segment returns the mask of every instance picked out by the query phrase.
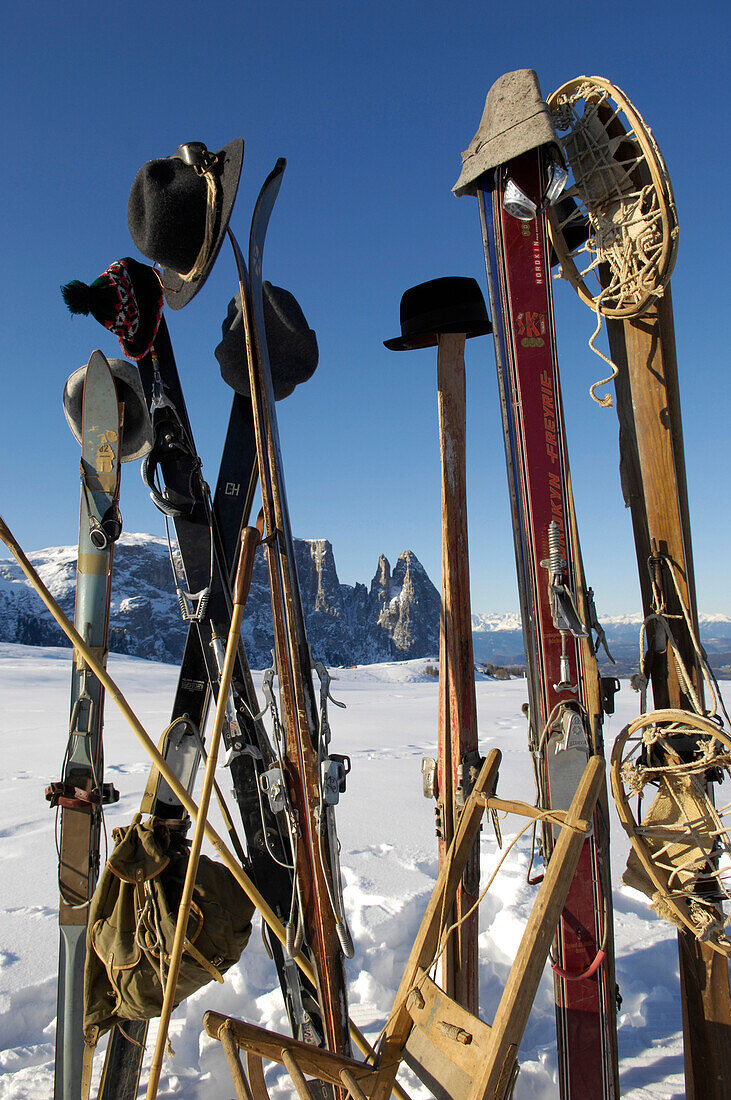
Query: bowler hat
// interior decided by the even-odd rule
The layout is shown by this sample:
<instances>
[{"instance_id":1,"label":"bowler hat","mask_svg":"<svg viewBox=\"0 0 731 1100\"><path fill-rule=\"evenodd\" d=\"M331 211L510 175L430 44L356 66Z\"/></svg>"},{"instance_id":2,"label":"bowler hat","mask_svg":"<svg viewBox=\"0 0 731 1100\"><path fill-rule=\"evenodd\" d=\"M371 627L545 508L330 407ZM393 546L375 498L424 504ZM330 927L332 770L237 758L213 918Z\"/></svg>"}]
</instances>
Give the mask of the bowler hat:
<instances>
[{"instance_id":1,"label":"bowler hat","mask_svg":"<svg viewBox=\"0 0 731 1100\"><path fill-rule=\"evenodd\" d=\"M152 442L152 433L149 414L137 366L123 359L109 359L108 363L114 379L118 400L124 403L124 417L120 453L120 461L127 462L142 458L150 449ZM88 365L84 365L70 375L64 387L63 398L64 415L74 436L80 443L82 436L82 421L83 389Z\"/></svg>"},{"instance_id":2,"label":"bowler hat","mask_svg":"<svg viewBox=\"0 0 731 1100\"><path fill-rule=\"evenodd\" d=\"M179 147L176 155L149 161L140 168L133 182L128 201L128 225L132 239L141 253L162 267L165 300L172 310L178 310L187 304L201 288L213 267L225 235L236 194L243 160L243 139L237 138L215 153L210 152L202 142L190 142Z\"/></svg>"},{"instance_id":3,"label":"bowler hat","mask_svg":"<svg viewBox=\"0 0 731 1100\"><path fill-rule=\"evenodd\" d=\"M305 381L313 374L318 362L318 346L315 332L310 329L296 298L288 291L265 280L262 284L265 328L275 400L280 400L289 395L299 383ZM229 302L227 315L222 324L223 337L215 351L223 380L239 393L248 395L250 391L240 293Z\"/></svg>"},{"instance_id":4,"label":"bowler hat","mask_svg":"<svg viewBox=\"0 0 731 1100\"><path fill-rule=\"evenodd\" d=\"M492 329L481 290L476 280L470 277L441 277L412 287L402 295L400 309L401 336L384 342L389 350L410 350L437 345L440 333L464 333L468 338L489 333Z\"/></svg>"}]
</instances>

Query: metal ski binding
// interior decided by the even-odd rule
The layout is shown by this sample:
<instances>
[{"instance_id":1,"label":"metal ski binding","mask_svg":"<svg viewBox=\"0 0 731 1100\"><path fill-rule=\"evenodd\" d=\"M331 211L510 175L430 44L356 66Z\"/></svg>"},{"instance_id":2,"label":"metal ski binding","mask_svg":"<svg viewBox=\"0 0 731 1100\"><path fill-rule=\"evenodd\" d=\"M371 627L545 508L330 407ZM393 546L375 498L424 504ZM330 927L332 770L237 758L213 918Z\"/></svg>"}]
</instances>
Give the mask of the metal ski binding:
<instances>
[{"instance_id":1,"label":"metal ski binding","mask_svg":"<svg viewBox=\"0 0 731 1100\"><path fill-rule=\"evenodd\" d=\"M566 569L566 563L561 552L560 528L556 520L551 520L548 530L549 557L541 561L541 566L549 571L549 589L553 622L561 637L562 649L560 657L560 669L559 682L553 686L558 691L578 692L578 685L571 685L571 672L567 649L567 634L579 639L589 637L589 632L582 622L572 594L563 579Z\"/></svg>"},{"instance_id":2,"label":"metal ski binding","mask_svg":"<svg viewBox=\"0 0 731 1100\"><path fill-rule=\"evenodd\" d=\"M294 1019L296 1023L300 1041L305 1042L313 1046L319 1046L322 1040L316 1029L312 1018L304 1006L302 991L302 984L298 967L290 953L284 952L284 966L287 986L287 990L291 998Z\"/></svg>"},{"instance_id":3,"label":"metal ski binding","mask_svg":"<svg viewBox=\"0 0 731 1100\"><path fill-rule=\"evenodd\" d=\"M119 539L122 531L122 521L121 514L117 505L113 504L102 514L96 504L94 493L90 491L82 462L81 467L81 481L88 512L89 537L92 544L98 551L105 551L115 542Z\"/></svg>"},{"instance_id":4,"label":"metal ski binding","mask_svg":"<svg viewBox=\"0 0 731 1100\"><path fill-rule=\"evenodd\" d=\"M605 714L610 715L614 714L615 710L615 695L620 689L621 685L619 679L610 676L604 677L600 677L600 686L602 701L602 708Z\"/></svg>"},{"instance_id":5,"label":"metal ski binding","mask_svg":"<svg viewBox=\"0 0 731 1100\"><path fill-rule=\"evenodd\" d=\"M275 765L259 777L259 784L261 791L267 795L272 813L276 814L286 809L287 799L284 777L279 765Z\"/></svg>"},{"instance_id":6,"label":"metal ski binding","mask_svg":"<svg viewBox=\"0 0 731 1100\"><path fill-rule=\"evenodd\" d=\"M589 629L591 634L596 636L593 642L593 648L596 656L601 645L604 649L607 657L614 665L616 662L608 648L608 644L605 631L598 619L595 603L593 590L590 586L587 591L588 610L589 618Z\"/></svg>"},{"instance_id":7,"label":"metal ski binding","mask_svg":"<svg viewBox=\"0 0 731 1100\"><path fill-rule=\"evenodd\" d=\"M552 733L551 740L553 744L555 754L573 749L578 749L584 752L588 751L588 743L583 719L580 713L572 706L562 706L556 723L552 727Z\"/></svg>"},{"instance_id":8,"label":"metal ski binding","mask_svg":"<svg viewBox=\"0 0 731 1100\"><path fill-rule=\"evenodd\" d=\"M200 622L205 619L211 592L210 585L195 593L191 593L176 585L176 593L183 621L188 622Z\"/></svg>"},{"instance_id":9,"label":"metal ski binding","mask_svg":"<svg viewBox=\"0 0 731 1100\"><path fill-rule=\"evenodd\" d=\"M455 804L460 810L464 807L477 779L484 760L477 751L466 754L457 768L456 777Z\"/></svg>"},{"instance_id":10,"label":"metal ski binding","mask_svg":"<svg viewBox=\"0 0 731 1100\"><path fill-rule=\"evenodd\" d=\"M426 757L422 759L421 765L423 792L424 797L435 800L438 796L438 787L437 762L435 758Z\"/></svg>"},{"instance_id":11,"label":"metal ski binding","mask_svg":"<svg viewBox=\"0 0 731 1100\"><path fill-rule=\"evenodd\" d=\"M165 515L171 518L178 518L189 516L197 504L205 497L207 489L200 473L202 467L201 460L192 448L176 408L165 394L157 357L153 349L151 353L154 371L151 409L152 445L141 463L140 472L154 505ZM184 454L190 461L187 492L168 487L162 492L158 489L156 475L162 454L175 451Z\"/></svg>"},{"instance_id":12,"label":"metal ski binding","mask_svg":"<svg viewBox=\"0 0 731 1100\"><path fill-rule=\"evenodd\" d=\"M276 702L273 689L273 682L276 675L276 660L274 651L272 651L272 666L264 671L262 682L262 693L266 701L264 708L257 714L253 716L255 722L260 721L270 708L276 714Z\"/></svg>"},{"instance_id":13,"label":"metal ski binding","mask_svg":"<svg viewBox=\"0 0 731 1100\"><path fill-rule=\"evenodd\" d=\"M565 574L566 564L561 552L561 540L559 524L553 519L548 526L548 536L549 558L541 561L541 565L549 571L549 586L554 624L559 631L571 633L575 638L589 638L589 631L583 623L576 607L573 596L562 578Z\"/></svg>"},{"instance_id":14,"label":"metal ski binding","mask_svg":"<svg viewBox=\"0 0 731 1100\"><path fill-rule=\"evenodd\" d=\"M560 657L560 677L559 682L553 685L556 691L569 691L573 693L578 693L578 683L571 685L571 669L566 647L567 632L561 630L561 635L562 651Z\"/></svg>"},{"instance_id":15,"label":"metal ski binding","mask_svg":"<svg viewBox=\"0 0 731 1100\"><path fill-rule=\"evenodd\" d=\"M346 792L346 777L351 769L351 762L348 756L337 754L332 754L321 761L321 779L323 798L326 805L337 805L339 801L339 795Z\"/></svg>"}]
</instances>

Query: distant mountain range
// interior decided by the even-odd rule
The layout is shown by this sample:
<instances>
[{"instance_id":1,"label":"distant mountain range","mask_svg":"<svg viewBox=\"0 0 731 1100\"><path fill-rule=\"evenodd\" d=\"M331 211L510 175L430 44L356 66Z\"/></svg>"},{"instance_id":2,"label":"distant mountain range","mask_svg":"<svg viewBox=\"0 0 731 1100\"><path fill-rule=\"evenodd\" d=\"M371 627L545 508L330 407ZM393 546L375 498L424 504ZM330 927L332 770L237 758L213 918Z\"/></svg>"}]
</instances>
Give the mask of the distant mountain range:
<instances>
[{"instance_id":1,"label":"distant mountain range","mask_svg":"<svg viewBox=\"0 0 731 1100\"><path fill-rule=\"evenodd\" d=\"M314 657L334 667L438 655L440 600L437 590L412 550L401 552L393 569L382 555L370 584L340 584L330 542L323 540L295 540L295 551L308 637ZM187 626L181 619L166 540L149 535L123 534L116 548L110 623L110 650L176 664L182 655ZM67 645L66 640L13 561L0 561L0 640L33 645ZM472 615L475 663L518 668L524 664L520 616L516 613ZM260 668L270 665L273 643L267 569L262 551L256 554L252 585L241 632L251 667ZM69 617L73 617L76 576L76 547L53 547L28 554L41 577ZM601 670L625 677L637 670L640 615L605 617L602 621L616 666L600 653ZM701 616L701 638L716 673L731 678L731 616L720 615Z\"/></svg>"},{"instance_id":2,"label":"distant mountain range","mask_svg":"<svg viewBox=\"0 0 731 1100\"><path fill-rule=\"evenodd\" d=\"M525 661L520 616L516 613L502 615L472 615L474 653L476 662L507 666L521 664ZM612 616L602 616L599 608L599 618L606 633L608 648L615 662L611 662L603 649L599 649L598 660L602 674L627 677L637 671L639 660L639 634L642 618L641 613ZM715 673L724 678L731 678L731 617L723 614L699 615L701 640Z\"/></svg>"}]
</instances>

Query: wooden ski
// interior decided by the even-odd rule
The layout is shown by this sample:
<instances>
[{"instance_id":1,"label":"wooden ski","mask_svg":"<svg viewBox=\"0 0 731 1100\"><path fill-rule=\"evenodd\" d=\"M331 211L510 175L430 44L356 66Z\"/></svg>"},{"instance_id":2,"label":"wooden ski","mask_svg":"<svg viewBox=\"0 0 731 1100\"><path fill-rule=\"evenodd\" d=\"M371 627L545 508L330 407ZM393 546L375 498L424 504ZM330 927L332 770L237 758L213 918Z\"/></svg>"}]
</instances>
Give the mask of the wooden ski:
<instances>
[{"instance_id":1,"label":"wooden ski","mask_svg":"<svg viewBox=\"0 0 731 1100\"><path fill-rule=\"evenodd\" d=\"M113 798L112 789L104 786L102 737L104 688L76 649L73 658L69 736L61 783L51 784L46 793L52 805L59 807L60 821L59 856L59 908L60 942L54 1100L78 1100L81 1088L84 1041L82 1024L84 967L88 906L99 872L102 803ZM83 384L82 419L81 493L75 617L76 628L102 662L106 662L114 543L122 528L117 512L120 481L120 411L114 379L106 359L99 350L91 354Z\"/></svg>"},{"instance_id":2,"label":"wooden ski","mask_svg":"<svg viewBox=\"0 0 731 1100\"><path fill-rule=\"evenodd\" d=\"M620 371L615 381L620 432L620 473L627 503L631 511L644 616L652 617L656 611L652 584L661 588L665 604L664 613L672 620L674 635L698 699L703 700L703 677L691 635L683 615L683 607L689 610L695 636L699 637L671 294L669 289L641 318L607 321L611 357ZM721 1100L731 1090L731 997L728 961L710 946L699 942L689 930L678 930L678 945L685 1058L686 1096L691 1100ZM649 674L655 708L693 709L678 676L678 670L651 618L648 627ZM675 588L663 559L674 564L680 583L680 593Z\"/></svg>"},{"instance_id":3,"label":"wooden ski","mask_svg":"<svg viewBox=\"0 0 731 1100\"><path fill-rule=\"evenodd\" d=\"M670 281L677 253L678 221L670 176L651 130L624 92L602 77L580 76L563 84L548 101L573 176L564 209L549 211L552 241L563 275L598 318L591 345L606 320L613 375L590 390L602 405L612 405L610 396L596 397L596 388L614 379L620 431L620 477L625 501L631 512L645 624L646 650L640 671L643 710L649 681L656 713L705 714L703 658L699 640ZM678 932L687 1097L725 1097L731 1087L731 1000L727 961L688 929ZM693 737L685 737L689 760L693 753Z\"/></svg>"},{"instance_id":4,"label":"wooden ski","mask_svg":"<svg viewBox=\"0 0 731 1100\"><path fill-rule=\"evenodd\" d=\"M313 1033L310 1020L301 1020L310 1041L320 1041L337 1054L350 1052L346 984L343 949L352 950L343 912L333 808L344 782L345 765L338 776L337 759L328 755L329 729L317 707L312 678L312 661L306 637L285 487L265 329L262 292L262 258L265 234L287 161L280 159L262 187L253 215L249 245L248 279L238 244L229 229L239 275L265 528L264 542L269 570L275 640L276 672L279 681L282 712L282 757L266 785L276 805L280 790L292 837L295 883L293 908L290 918L290 954L298 953L298 926L304 928L304 938L315 968L323 1035Z\"/></svg>"}]
</instances>

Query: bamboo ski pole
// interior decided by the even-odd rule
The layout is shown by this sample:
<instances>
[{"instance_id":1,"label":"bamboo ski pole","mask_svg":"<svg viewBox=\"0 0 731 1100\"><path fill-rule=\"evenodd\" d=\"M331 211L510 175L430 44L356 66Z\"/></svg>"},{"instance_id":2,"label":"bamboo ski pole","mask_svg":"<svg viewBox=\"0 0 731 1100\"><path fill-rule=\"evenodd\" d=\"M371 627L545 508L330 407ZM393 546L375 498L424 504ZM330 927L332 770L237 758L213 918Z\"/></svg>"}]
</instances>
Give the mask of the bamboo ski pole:
<instances>
[{"instance_id":1,"label":"bamboo ski pole","mask_svg":"<svg viewBox=\"0 0 731 1100\"><path fill-rule=\"evenodd\" d=\"M156 1100L171 1016L173 1011L181 962L186 943L188 922L216 770L220 742L237 651L244 608L250 586L256 548L261 540L261 534L256 527L245 527L242 533L234 591L234 602L219 688L216 708L195 826L177 918L157 1036L150 1071L147 1090L147 1100Z\"/></svg>"},{"instance_id":2,"label":"bamboo ski pole","mask_svg":"<svg viewBox=\"0 0 731 1100\"><path fill-rule=\"evenodd\" d=\"M199 808L172 771L126 700L120 689L65 615L40 578L2 517L0 515L0 540L5 544L36 592L55 620L105 688L107 695L116 705L143 747L181 804L195 822L198 818ZM284 927L277 915L237 861L228 847L209 822L204 825L205 837L255 906L281 944L286 948L287 939ZM359 1050L367 1057L375 1057L375 1052L357 1026L350 1020L350 1034ZM309 980L315 984L316 976L312 964L304 955L298 954L293 959ZM396 1083L392 1091L401 1100L409 1100L408 1094Z\"/></svg>"}]
</instances>

